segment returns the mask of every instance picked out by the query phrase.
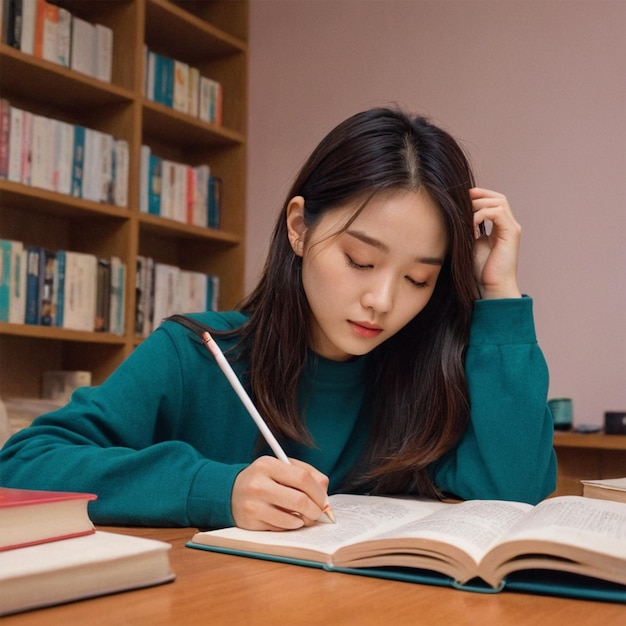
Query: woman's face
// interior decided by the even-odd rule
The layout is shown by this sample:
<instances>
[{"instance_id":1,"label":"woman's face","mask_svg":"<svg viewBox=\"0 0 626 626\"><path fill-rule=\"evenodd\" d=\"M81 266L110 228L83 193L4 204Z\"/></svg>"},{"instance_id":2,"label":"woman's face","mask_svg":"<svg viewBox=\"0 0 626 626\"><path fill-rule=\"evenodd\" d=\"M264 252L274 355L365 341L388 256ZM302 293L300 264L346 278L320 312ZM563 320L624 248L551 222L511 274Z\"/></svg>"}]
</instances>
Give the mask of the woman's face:
<instances>
[{"instance_id":1,"label":"woman's face","mask_svg":"<svg viewBox=\"0 0 626 626\"><path fill-rule=\"evenodd\" d=\"M310 229L305 229L302 217L304 200L298 196L289 203L287 219L290 240L295 252L303 257L302 268L303 285L312 313L311 348L321 356L335 360L343 360L368 353L400 330L426 306L433 292L447 249L447 237L444 222L437 208L428 195L420 191L392 190L375 196L344 231L345 225L358 207L356 202L329 211Z\"/></svg>"}]
</instances>

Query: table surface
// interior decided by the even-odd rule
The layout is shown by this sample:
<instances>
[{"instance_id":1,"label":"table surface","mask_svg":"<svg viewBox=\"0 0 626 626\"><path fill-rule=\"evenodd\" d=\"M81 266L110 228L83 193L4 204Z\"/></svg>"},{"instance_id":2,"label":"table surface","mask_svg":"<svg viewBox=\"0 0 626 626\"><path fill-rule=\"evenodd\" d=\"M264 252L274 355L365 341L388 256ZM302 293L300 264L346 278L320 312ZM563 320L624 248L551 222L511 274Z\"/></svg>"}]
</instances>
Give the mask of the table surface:
<instances>
[{"instance_id":1,"label":"table surface","mask_svg":"<svg viewBox=\"0 0 626 626\"><path fill-rule=\"evenodd\" d=\"M393 581L325 571L311 568L214 553L184 547L196 529L101 528L110 531L159 539L171 543L170 560L177 577L174 583L95 598L6 617L2 619L3 626L51 626L65 624L156 626L161 625L266 626L353 626L388 625L461 626L465 624L488 626L563 624L570 626L597 624L608 626L626 624L626 605L514 593L482 594L441 587Z\"/></svg>"}]
</instances>

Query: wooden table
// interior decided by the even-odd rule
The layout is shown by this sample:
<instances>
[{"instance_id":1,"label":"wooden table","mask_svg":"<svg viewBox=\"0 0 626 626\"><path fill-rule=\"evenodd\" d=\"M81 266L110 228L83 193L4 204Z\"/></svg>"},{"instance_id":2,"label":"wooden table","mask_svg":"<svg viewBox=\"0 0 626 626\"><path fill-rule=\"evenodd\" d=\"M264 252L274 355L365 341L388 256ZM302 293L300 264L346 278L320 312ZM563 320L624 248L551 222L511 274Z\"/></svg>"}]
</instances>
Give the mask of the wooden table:
<instances>
[{"instance_id":1,"label":"wooden table","mask_svg":"<svg viewBox=\"0 0 626 626\"><path fill-rule=\"evenodd\" d=\"M582 486L580 480L585 479L616 478L626 476L626 435L584 434L573 432L555 432L554 441L558 462L557 488L554 495L582 495Z\"/></svg>"},{"instance_id":2,"label":"wooden table","mask_svg":"<svg viewBox=\"0 0 626 626\"><path fill-rule=\"evenodd\" d=\"M184 547L195 529L137 529L105 528L112 531L160 539L172 543L171 564L177 575L176 581L165 585L81 601L2 618L2 626L110 625L155 626L163 625L256 626L385 626L389 625L458 626L479 624L486 626L565 624L572 626L598 624L609 626L626 624L626 605L521 594L510 592L487 595L439 587L383 580L213 553Z\"/></svg>"}]
</instances>

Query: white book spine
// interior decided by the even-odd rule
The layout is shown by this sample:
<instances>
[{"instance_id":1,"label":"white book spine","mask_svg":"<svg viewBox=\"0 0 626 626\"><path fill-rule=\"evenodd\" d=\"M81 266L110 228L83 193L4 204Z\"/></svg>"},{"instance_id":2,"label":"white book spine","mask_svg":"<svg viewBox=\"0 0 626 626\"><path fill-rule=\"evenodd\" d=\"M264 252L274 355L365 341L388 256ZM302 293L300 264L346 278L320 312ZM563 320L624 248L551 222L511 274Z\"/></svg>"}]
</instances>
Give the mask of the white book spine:
<instances>
[{"instance_id":1,"label":"white book spine","mask_svg":"<svg viewBox=\"0 0 626 626\"><path fill-rule=\"evenodd\" d=\"M57 62L64 67L69 67L70 62L71 44L71 26L72 14L66 9L59 7L59 18L57 32Z\"/></svg>"},{"instance_id":2,"label":"white book spine","mask_svg":"<svg viewBox=\"0 0 626 626\"><path fill-rule=\"evenodd\" d=\"M35 26L37 2L34 0L26 0L22 5L22 24L20 42L20 50L27 54L34 55L34 48Z\"/></svg>"},{"instance_id":3,"label":"white book spine","mask_svg":"<svg viewBox=\"0 0 626 626\"><path fill-rule=\"evenodd\" d=\"M56 189L59 193L68 194L72 193L71 192L74 140L74 126L69 123L57 121L57 130L56 157L55 161L56 165Z\"/></svg>"},{"instance_id":4,"label":"white book spine","mask_svg":"<svg viewBox=\"0 0 626 626\"><path fill-rule=\"evenodd\" d=\"M149 181L150 173L150 155L151 151L149 146L143 145L141 146L140 163L140 190L139 207L141 213L149 213L148 200Z\"/></svg>"},{"instance_id":5,"label":"white book spine","mask_svg":"<svg viewBox=\"0 0 626 626\"><path fill-rule=\"evenodd\" d=\"M129 166L129 152L128 141L121 139L116 139L114 143L114 185L113 198L115 206L128 207L128 188Z\"/></svg>"},{"instance_id":6,"label":"white book spine","mask_svg":"<svg viewBox=\"0 0 626 626\"><path fill-rule=\"evenodd\" d=\"M43 21L42 58L53 63L59 63L58 50L58 38L59 24L57 20L49 19L47 15Z\"/></svg>"},{"instance_id":7,"label":"white book spine","mask_svg":"<svg viewBox=\"0 0 626 626\"><path fill-rule=\"evenodd\" d=\"M189 106L188 111L191 116L198 117L199 107L200 72L198 68L190 67L189 72Z\"/></svg>"},{"instance_id":8,"label":"white book spine","mask_svg":"<svg viewBox=\"0 0 626 626\"><path fill-rule=\"evenodd\" d=\"M55 127L56 121L41 115L33 115L32 136L31 184L33 186L49 190L54 190L54 172L55 142Z\"/></svg>"},{"instance_id":9,"label":"white book spine","mask_svg":"<svg viewBox=\"0 0 626 626\"><path fill-rule=\"evenodd\" d=\"M66 259L64 295L64 308L63 327L76 330L93 331L96 313L97 261L97 256L86 253L66 252Z\"/></svg>"},{"instance_id":10,"label":"white book spine","mask_svg":"<svg viewBox=\"0 0 626 626\"><path fill-rule=\"evenodd\" d=\"M111 82L112 78L113 36L113 32L111 28L97 23L94 28L95 34L94 75L100 80L107 82Z\"/></svg>"},{"instance_id":11,"label":"white book spine","mask_svg":"<svg viewBox=\"0 0 626 626\"><path fill-rule=\"evenodd\" d=\"M92 76L94 75L94 64L95 66L94 52L95 26L92 24L75 16L72 16L71 43L71 54L70 67L74 70Z\"/></svg>"},{"instance_id":12,"label":"white book spine","mask_svg":"<svg viewBox=\"0 0 626 626\"><path fill-rule=\"evenodd\" d=\"M22 148L21 152L22 158L21 172L22 180L22 184L31 185L32 141L33 123L34 115L29 111L23 111L22 128Z\"/></svg>"}]
</instances>

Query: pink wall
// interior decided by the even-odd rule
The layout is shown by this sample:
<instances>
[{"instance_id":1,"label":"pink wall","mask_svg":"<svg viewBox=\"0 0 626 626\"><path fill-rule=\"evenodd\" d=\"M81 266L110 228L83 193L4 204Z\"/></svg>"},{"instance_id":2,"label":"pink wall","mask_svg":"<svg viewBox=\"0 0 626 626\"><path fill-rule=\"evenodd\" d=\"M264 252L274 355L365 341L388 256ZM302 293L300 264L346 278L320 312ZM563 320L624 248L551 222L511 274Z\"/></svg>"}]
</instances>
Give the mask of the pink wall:
<instances>
[{"instance_id":1,"label":"pink wall","mask_svg":"<svg viewBox=\"0 0 626 626\"><path fill-rule=\"evenodd\" d=\"M505 192L524 230L520 275L522 289L534 297L537 332L551 369L551 396L572 396L576 423L601 423L604 410L626 410L626 37L626 2L619 0L251 0L247 287L253 286L264 258L269 234L291 179L312 148L333 125L358 110L394 102L428 115L459 138L471 154L479 184Z\"/></svg>"}]
</instances>

